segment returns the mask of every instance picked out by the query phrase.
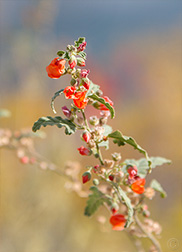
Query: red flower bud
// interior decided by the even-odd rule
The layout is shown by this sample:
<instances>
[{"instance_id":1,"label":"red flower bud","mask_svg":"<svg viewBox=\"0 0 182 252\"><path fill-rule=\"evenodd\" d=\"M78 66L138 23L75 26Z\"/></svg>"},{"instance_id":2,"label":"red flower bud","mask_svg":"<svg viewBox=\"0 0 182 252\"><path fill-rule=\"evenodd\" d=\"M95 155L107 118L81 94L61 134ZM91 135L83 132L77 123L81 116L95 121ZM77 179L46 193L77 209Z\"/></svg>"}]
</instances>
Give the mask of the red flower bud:
<instances>
[{"instance_id":1,"label":"red flower bud","mask_svg":"<svg viewBox=\"0 0 182 252\"><path fill-rule=\"evenodd\" d=\"M123 230L126 222L126 220L124 216L124 215L119 214L115 214L113 215L112 215L110 219L110 223L111 223L113 227L111 228L114 230L120 231Z\"/></svg>"},{"instance_id":2,"label":"red flower bud","mask_svg":"<svg viewBox=\"0 0 182 252\"><path fill-rule=\"evenodd\" d=\"M140 194L144 193L145 190L144 186L146 182L147 181L143 178L140 178L136 180L131 186L131 188L135 193Z\"/></svg>"},{"instance_id":3,"label":"red flower bud","mask_svg":"<svg viewBox=\"0 0 182 252\"><path fill-rule=\"evenodd\" d=\"M81 69L81 74L80 72L81 78L86 78L87 76L90 72L90 70L83 69L82 71Z\"/></svg>"},{"instance_id":4,"label":"red flower bud","mask_svg":"<svg viewBox=\"0 0 182 252\"><path fill-rule=\"evenodd\" d=\"M93 167L93 172L96 173L97 173L100 166L101 165L97 165Z\"/></svg>"},{"instance_id":5,"label":"red flower bud","mask_svg":"<svg viewBox=\"0 0 182 252\"><path fill-rule=\"evenodd\" d=\"M84 147L84 146L80 146L82 147L78 148L79 153L82 155L88 156L91 155L91 150L87 148Z\"/></svg>"},{"instance_id":6,"label":"red flower bud","mask_svg":"<svg viewBox=\"0 0 182 252\"><path fill-rule=\"evenodd\" d=\"M113 106L113 102L106 96L101 97L106 101L104 102L106 102L110 104L110 106ZM110 110L103 104L99 104L99 105L98 109L103 110Z\"/></svg>"},{"instance_id":7,"label":"red flower bud","mask_svg":"<svg viewBox=\"0 0 182 252\"><path fill-rule=\"evenodd\" d=\"M83 132L82 136L85 142L88 143L91 137L91 135L88 131L84 131L86 132Z\"/></svg>"},{"instance_id":8,"label":"red flower bud","mask_svg":"<svg viewBox=\"0 0 182 252\"><path fill-rule=\"evenodd\" d=\"M109 178L112 182L114 179L114 175L109 175Z\"/></svg>"},{"instance_id":9,"label":"red flower bud","mask_svg":"<svg viewBox=\"0 0 182 252\"><path fill-rule=\"evenodd\" d=\"M127 171L129 174L130 179L134 178L137 174L138 170L136 166L134 164L133 166L129 165L128 167L127 165Z\"/></svg>"},{"instance_id":10,"label":"red flower bud","mask_svg":"<svg viewBox=\"0 0 182 252\"><path fill-rule=\"evenodd\" d=\"M82 78L82 80L81 84L88 90L90 86L90 80L87 78Z\"/></svg>"},{"instance_id":11,"label":"red flower bud","mask_svg":"<svg viewBox=\"0 0 182 252\"><path fill-rule=\"evenodd\" d=\"M82 180L83 184L91 180L91 173L89 172L85 172L82 176Z\"/></svg>"},{"instance_id":12,"label":"red flower bud","mask_svg":"<svg viewBox=\"0 0 182 252\"><path fill-rule=\"evenodd\" d=\"M73 99L75 97L74 93L75 95L76 88L73 86L68 86L64 89L63 93L65 94L66 99Z\"/></svg>"},{"instance_id":13,"label":"red flower bud","mask_svg":"<svg viewBox=\"0 0 182 252\"><path fill-rule=\"evenodd\" d=\"M60 76L64 73L65 65L66 61L63 59L59 59L59 57L56 58L51 61L51 62L46 68L47 73L50 78L56 79L60 78Z\"/></svg>"},{"instance_id":14,"label":"red flower bud","mask_svg":"<svg viewBox=\"0 0 182 252\"><path fill-rule=\"evenodd\" d=\"M71 111L65 106L63 106L62 109L63 112L66 117L69 118L71 117Z\"/></svg>"},{"instance_id":15,"label":"red flower bud","mask_svg":"<svg viewBox=\"0 0 182 252\"><path fill-rule=\"evenodd\" d=\"M84 51L86 47L87 42L82 42L84 43L80 44L78 48L77 47L77 52Z\"/></svg>"},{"instance_id":16,"label":"red flower bud","mask_svg":"<svg viewBox=\"0 0 182 252\"><path fill-rule=\"evenodd\" d=\"M71 69L72 69L76 66L77 62L77 60L75 56L71 56L69 62L68 62Z\"/></svg>"}]
</instances>

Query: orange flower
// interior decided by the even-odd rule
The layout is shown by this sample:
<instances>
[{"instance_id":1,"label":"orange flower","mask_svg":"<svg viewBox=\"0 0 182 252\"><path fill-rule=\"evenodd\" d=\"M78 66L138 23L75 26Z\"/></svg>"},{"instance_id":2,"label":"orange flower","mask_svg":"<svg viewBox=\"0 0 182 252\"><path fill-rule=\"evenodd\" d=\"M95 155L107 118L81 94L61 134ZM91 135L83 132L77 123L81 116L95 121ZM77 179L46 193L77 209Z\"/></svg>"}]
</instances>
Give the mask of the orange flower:
<instances>
[{"instance_id":1,"label":"orange flower","mask_svg":"<svg viewBox=\"0 0 182 252\"><path fill-rule=\"evenodd\" d=\"M66 99L72 99L76 96L75 95L76 88L72 86L68 86L64 89L63 93L65 94Z\"/></svg>"},{"instance_id":2,"label":"orange flower","mask_svg":"<svg viewBox=\"0 0 182 252\"><path fill-rule=\"evenodd\" d=\"M140 178L134 182L131 186L131 188L135 193L140 194L144 193L145 189L144 186L146 182L147 181L143 178Z\"/></svg>"},{"instance_id":3,"label":"orange flower","mask_svg":"<svg viewBox=\"0 0 182 252\"><path fill-rule=\"evenodd\" d=\"M113 227L111 228L114 230L120 231L123 230L126 222L126 220L124 216L124 215L119 214L115 214L113 215L112 215L110 219L110 223L111 223Z\"/></svg>"},{"instance_id":4,"label":"orange flower","mask_svg":"<svg viewBox=\"0 0 182 252\"><path fill-rule=\"evenodd\" d=\"M86 94L86 92L84 92L78 91L80 92L76 92L74 97L73 100L74 103L76 107L78 107L80 109L84 109L86 106L88 102L88 100L89 99L85 98Z\"/></svg>"},{"instance_id":5,"label":"orange flower","mask_svg":"<svg viewBox=\"0 0 182 252\"><path fill-rule=\"evenodd\" d=\"M106 96L101 97L105 100L105 102L109 103L112 107L113 106L113 102ZM104 104L100 104L99 107L100 110L109 110Z\"/></svg>"},{"instance_id":6,"label":"orange flower","mask_svg":"<svg viewBox=\"0 0 182 252\"><path fill-rule=\"evenodd\" d=\"M50 78L56 79L60 78L60 76L64 73L65 65L66 61L63 59L59 59L59 57L56 58L51 61L51 62L46 68L47 73Z\"/></svg>"}]
</instances>

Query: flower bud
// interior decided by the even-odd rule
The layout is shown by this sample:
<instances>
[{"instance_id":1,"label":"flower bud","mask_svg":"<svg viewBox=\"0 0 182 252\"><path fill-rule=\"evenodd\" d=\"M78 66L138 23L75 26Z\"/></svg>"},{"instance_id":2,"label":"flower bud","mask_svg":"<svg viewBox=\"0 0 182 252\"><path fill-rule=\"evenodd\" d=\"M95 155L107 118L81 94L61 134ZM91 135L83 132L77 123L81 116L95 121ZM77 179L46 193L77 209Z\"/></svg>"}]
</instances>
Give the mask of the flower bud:
<instances>
[{"instance_id":1,"label":"flower bud","mask_svg":"<svg viewBox=\"0 0 182 252\"><path fill-rule=\"evenodd\" d=\"M97 179L93 179L93 184L96 186L100 185L99 184L99 180Z\"/></svg>"},{"instance_id":2,"label":"flower bud","mask_svg":"<svg viewBox=\"0 0 182 252\"><path fill-rule=\"evenodd\" d=\"M77 148L77 149L81 155L90 156L92 152L90 149L86 148L83 146L79 147L81 148Z\"/></svg>"},{"instance_id":3,"label":"flower bud","mask_svg":"<svg viewBox=\"0 0 182 252\"><path fill-rule=\"evenodd\" d=\"M108 177L110 181L113 181L114 179L114 175L109 175L109 177Z\"/></svg>"},{"instance_id":4,"label":"flower bud","mask_svg":"<svg viewBox=\"0 0 182 252\"><path fill-rule=\"evenodd\" d=\"M82 180L83 184L91 180L91 173L89 171L85 172L82 176Z\"/></svg>"},{"instance_id":5,"label":"flower bud","mask_svg":"<svg viewBox=\"0 0 182 252\"><path fill-rule=\"evenodd\" d=\"M85 66L85 60L81 58L77 58L77 65L82 67Z\"/></svg>"},{"instance_id":6,"label":"flower bud","mask_svg":"<svg viewBox=\"0 0 182 252\"><path fill-rule=\"evenodd\" d=\"M86 78L87 76L90 72L90 70L84 69L82 69L80 73L80 78Z\"/></svg>"},{"instance_id":7,"label":"flower bud","mask_svg":"<svg viewBox=\"0 0 182 252\"><path fill-rule=\"evenodd\" d=\"M115 161L120 161L121 160L121 156L120 153L116 153L116 152L112 154L112 159Z\"/></svg>"},{"instance_id":8,"label":"flower bud","mask_svg":"<svg viewBox=\"0 0 182 252\"><path fill-rule=\"evenodd\" d=\"M65 106L63 106L62 109L63 112L66 117L69 118L71 117L71 111Z\"/></svg>"},{"instance_id":9,"label":"flower bud","mask_svg":"<svg viewBox=\"0 0 182 252\"><path fill-rule=\"evenodd\" d=\"M77 51L77 52L84 51L86 47L87 42L84 41L83 43L78 46Z\"/></svg>"},{"instance_id":10,"label":"flower bud","mask_svg":"<svg viewBox=\"0 0 182 252\"><path fill-rule=\"evenodd\" d=\"M95 145L96 145L94 140L92 139L90 139L87 144L90 149L91 147L91 149L95 147Z\"/></svg>"},{"instance_id":11,"label":"flower bud","mask_svg":"<svg viewBox=\"0 0 182 252\"><path fill-rule=\"evenodd\" d=\"M99 123L99 118L98 120L97 116L91 116L89 119L89 123L94 126L98 125Z\"/></svg>"},{"instance_id":12,"label":"flower bud","mask_svg":"<svg viewBox=\"0 0 182 252\"><path fill-rule=\"evenodd\" d=\"M76 66L77 62L77 61L76 57L72 55L70 58L69 62L68 62L71 69L72 69Z\"/></svg>"},{"instance_id":13,"label":"flower bud","mask_svg":"<svg viewBox=\"0 0 182 252\"><path fill-rule=\"evenodd\" d=\"M118 204L114 202L111 206L111 210L114 215L119 209L119 208Z\"/></svg>"},{"instance_id":14,"label":"flower bud","mask_svg":"<svg viewBox=\"0 0 182 252\"><path fill-rule=\"evenodd\" d=\"M103 117L105 118L101 117L99 120L99 122L101 126L107 124L107 117Z\"/></svg>"},{"instance_id":15,"label":"flower bud","mask_svg":"<svg viewBox=\"0 0 182 252\"><path fill-rule=\"evenodd\" d=\"M129 177L130 179L134 178L137 174L138 170L136 166L134 165L128 165L127 168L127 172L129 173Z\"/></svg>"},{"instance_id":16,"label":"flower bud","mask_svg":"<svg viewBox=\"0 0 182 252\"><path fill-rule=\"evenodd\" d=\"M76 84L77 80L73 78L72 78L70 82L70 83L73 87L74 84Z\"/></svg>"},{"instance_id":17,"label":"flower bud","mask_svg":"<svg viewBox=\"0 0 182 252\"><path fill-rule=\"evenodd\" d=\"M91 136L90 132L86 131L84 133L83 131L82 137L85 142L88 143L91 137Z\"/></svg>"},{"instance_id":18,"label":"flower bud","mask_svg":"<svg viewBox=\"0 0 182 252\"><path fill-rule=\"evenodd\" d=\"M82 78L81 83L84 87L88 90L90 86L90 80L87 78Z\"/></svg>"},{"instance_id":19,"label":"flower bud","mask_svg":"<svg viewBox=\"0 0 182 252\"><path fill-rule=\"evenodd\" d=\"M103 94L102 90L98 89L100 90L97 90L96 94L99 96L102 96Z\"/></svg>"}]
</instances>

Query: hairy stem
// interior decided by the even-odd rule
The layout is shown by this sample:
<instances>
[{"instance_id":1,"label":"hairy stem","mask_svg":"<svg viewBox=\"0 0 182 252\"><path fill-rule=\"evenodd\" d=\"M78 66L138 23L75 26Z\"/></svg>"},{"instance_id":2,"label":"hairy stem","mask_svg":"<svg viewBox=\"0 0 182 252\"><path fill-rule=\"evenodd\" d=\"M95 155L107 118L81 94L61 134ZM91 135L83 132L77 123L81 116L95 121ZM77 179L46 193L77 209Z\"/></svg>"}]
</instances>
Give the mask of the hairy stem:
<instances>
[{"instance_id":1,"label":"hairy stem","mask_svg":"<svg viewBox=\"0 0 182 252\"><path fill-rule=\"evenodd\" d=\"M82 115L84 120L85 125L87 130L90 131L90 129L85 115L84 110L81 110Z\"/></svg>"},{"instance_id":2,"label":"hairy stem","mask_svg":"<svg viewBox=\"0 0 182 252\"><path fill-rule=\"evenodd\" d=\"M97 143L96 142L96 146L98 157L100 161L101 165L105 165L104 164L101 152L99 147Z\"/></svg>"},{"instance_id":3,"label":"hairy stem","mask_svg":"<svg viewBox=\"0 0 182 252\"><path fill-rule=\"evenodd\" d=\"M135 210L134 217L135 221L138 226L141 230L150 240L156 248L158 252L162 252L161 248L159 243L153 235L146 230L141 222L138 217L136 213L136 212Z\"/></svg>"}]
</instances>

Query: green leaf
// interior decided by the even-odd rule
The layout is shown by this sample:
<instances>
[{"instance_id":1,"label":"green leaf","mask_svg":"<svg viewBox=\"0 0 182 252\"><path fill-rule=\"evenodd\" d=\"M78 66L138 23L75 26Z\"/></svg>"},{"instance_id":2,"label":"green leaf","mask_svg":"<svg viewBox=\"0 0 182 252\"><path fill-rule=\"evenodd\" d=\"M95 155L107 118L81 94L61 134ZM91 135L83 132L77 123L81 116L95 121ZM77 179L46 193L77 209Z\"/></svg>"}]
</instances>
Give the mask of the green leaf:
<instances>
[{"instance_id":1,"label":"green leaf","mask_svg":"<svg viewBox=\"0 0 182 252\"><path fill-rule=\"evenodd\" d=\"M62 90L57 91L54 95L51 100L51 107L54 113L56 114L57 113L54 106L54 101L56 98L57 97L61 94L63 93L64 89L60 89Z\"/></svg>"},{"instance_id":2,"label":"green leaf","mask_svg":"<svg viewBox=\"0 0 182 252\"><path fill-rule=\"evenodd\" d=\"M69 53L66 51L64 55L64 58L69 60L70 58Z\"/></svg>"},{"instance_id":3,"label":"green leaf","mask_svg":"<svg viewBox=\"0 0 182 252\"><path fill-rule=\"evenodd\" d=\"M85 42L85 37L79 37L77 41L74 41L76 47L77 47L84 42Z\"/></svg>"},{"instance_id":4,"label":"green leaf","mask_svg":"<svg viewBox=\"0 0 182 252\"><path fill-rule=\"evenodd\" d=\"M128 210L128 216L125 226L125 228L129 227L130 223L131 225L133 215L134 213L133 208L131 204L131 200L130 199L126 194L116 183L112 182L111 183L118 191L120 196L121 196L123 203L127 206Z\"/></svg>"},{"instance_id":5,"label":"green leaf","mask_svg":"<svg viewBox=\"0 0 182 252\"><path fill-rule=\"evenodd\" d=\"M87 54L84 52L82 51L78 53L79 56L85 60L86 60Z\"/></svg>"},{"instance_id":6,"label":"green leaf","mask_svg":"<svg viewBox=\"0 0 182 252\"><path fill-rule=\"evenodd\" d=\"M11 112L9 110L5 109L0 109L0 118L3 117L10 117L11 116Z\"/></svg>"},{"instance_id":7,"label":"green leaf","mask_svg":"<svg viewBox=\"0 0 182 252\"><path fill-rule=\"evenodd\" d=\"M108 108L111 114L111 118L114 118L115 114L114 108L107 102L104 100L104 98L97 96L99 95L93 94L92 95L88 95L88 97L92 98L94 100L98 101L104 105Z\"/></svg>"},{"instance_id":8,"label":"green leaf","mask_svg":"<svg viewBox=\"0 0 182 252\"><path fill-rule=\"evenodd\" d=\"M38 119L39 120L35 122L32 128L33 131L35 132L41 128L41 126L45 127L49 125L51 126L55 125L59 128L65 127L65 133L66 135L70 135L74 133L75 133L76 129L75 123L74 125L70 120L66 119L64 119L59 116L53 118L50 116L46 116L48 117L42 117Z\"/></svg>"},{"instance_id":9,"label":"green leaf","mask_svg":"<svg viewBox=\"0 0 182 252\"><path fill-rule=\"evenodd\" d=\"M112 199L111 197L104 194L100 191L98 189L96 186L92 186L90 189L92 192L93 193L89 195L89 199L88 199L84 214L84 215L89 216L93 215L100 206L103 205L104 202L108 204L109 205L113 204L112 203Z\"/></svg>"},{"instance_id":10,"label":"green leaf","mask_svg":"<svg viewBox=\"0 0 182 252\"><path fill-rule=\"evenodd\" d=\"M58 51L57 54L60 58L61 57L65 55L65 51Z\"/></svg>"},{"instance_id":11,"label":"green leaf","mask_svg":"<svg viewBox=\"0 0 182 252\"><path fill-rule=\"evenodd\" d=\"M132 159L127 159L124 161L125 165L123 166L122 171L125 173L127 173L127 165L136 165L138 170L138 174L141 178L145 178L146 174L147 175L149 167L148 165L148 161L144 158L142 158L138 160ZM170 160L160 157L150 157L151 163L151 169L153 169L157 166L160 166L164 164L170 164L171 162Z\"/></svg>"},{"instance_id":12,"label":"green leaf","mask_svg":"<svg viewBox=\"0 0 182 252\"><path fill-rule=\"evenodd\" d=\"M88 96L93 94L97 92L100 88L100 86L95 84L90 80L90 86L88 91L87 92L86 97L88 97Z\"/></svg>"},{"instance_id":13,"label":"green leaf","mask_svg":"<svg viewBox=\"0 0 182 252\"><path fill-rule=\"evenodd\" d=\"M154 189L156 191L160 192L160 196L163 198L164 198L168 195L166 193L160 184L157 180L153 179L150 184L150 187Z\"/></svg>"},{"instance_id":14,"label":"green leaf","mask_svg":"<svg viewBox=\"0 0 182 252\"><path fill-rule=\"evenodd\" d=\"M118 146L124 145L126 143L132 146L140 152L145 155L146 159L147 159L149 168L151 167L151 161L149 157L147 152L140 146L136 143L136 142L132 137L124 136L121 132L117 130L117 131L114 132L108 135L108 137L113 138L114 138L114 141L113 142L118 144Z\"/></svg>"}]
</instances>

